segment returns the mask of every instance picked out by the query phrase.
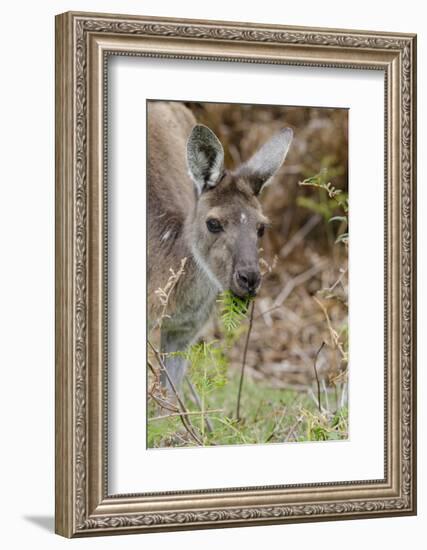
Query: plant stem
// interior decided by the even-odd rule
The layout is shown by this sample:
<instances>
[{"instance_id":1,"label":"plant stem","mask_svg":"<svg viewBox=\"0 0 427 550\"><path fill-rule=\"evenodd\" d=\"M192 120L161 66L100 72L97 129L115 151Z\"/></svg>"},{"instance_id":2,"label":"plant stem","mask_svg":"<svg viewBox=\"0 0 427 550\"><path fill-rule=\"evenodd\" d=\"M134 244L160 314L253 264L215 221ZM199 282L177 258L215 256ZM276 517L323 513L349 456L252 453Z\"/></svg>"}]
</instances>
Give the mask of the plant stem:
<instances>
[{"instance_id":1,"label":"plant stem","mask_svg":"<svg viewBox=\"0 0 427 550\"><path fill-rule=\"evenodd\" d=\"M317 352L314 359L313 366L317 385L317 389L318 407L320 413L321 411L321 395L320 384L316 365L318 357L325 344L323 341Z\"/></svg>"},{"instance_id":2,"label":"plant stem","mask_svg":"<svg viewBox=\"0 0 427 550\"><path fill-rule=\"evenodd\" d=\"M167 414L149 418L148 421L149 422L157 421L166 419L174 417L186 416L195 415L202 415L201 411L189 411L185 413L181 411L179 412L174 412ZM222 413L224 409L214 409L207 411L210 413Z\"/></svg>"},{"instance_id":3,"label":"plant stem","mask_svg":"<svg viewBox=\"0 0 427 550\"><path fill-rule=\"evenodd\" d=\"M192 396L193 396L194 400L200 411L202 410L202 404L199 396L197 392L187 375L186 380L186 381L189 387ZM212 433L213 431L213 427L211 422L205 411L205 419L206 429L208 433Z\"/></svg>"},{"instance_id":4,"label":"plant stem","mask_svg":"<svg viewBox=\"0 0 427 550\"><path fill-rule=\"evenodd\" d=\"M188 413L188 412L168 372L161 356L160 352L159 352L148 339L147 343L152 350L162 371L164 372L167 378L171 388L177 400L177 402L183 413ZM181 422L189 434L192 438L197 444L202 446L203 444L199 437L195 431L190 421L186 416L186 414L180 416Z\"/></svg>"},{"instance_id":5,"label":"plant stem","mask_svg":"<svg viewBox=\"0 0 427 550\"><path fill-rule=\"evenodd\" d=\"M253 324L254 310L255 300L252 300L248 330L247 333L242 362L237 400L236 417L237 421L240 421L240 407L242 390L243 384L245 367L249 341L250 336Z\"/></svg>"},{"instance_id":6,"label":"plant stem","mask_svg":"<svg viewBox=\"0 0 427 550\"><path fill-rule=\"evenodd\" d=\"M206 372L206 361L203 361L203 378L204 376L201 397L201 419L200 417L201 423L201 435L203 443L205 443L205 390L204 385L206 382L207 373Z\"/></svg>"}]
</instances>

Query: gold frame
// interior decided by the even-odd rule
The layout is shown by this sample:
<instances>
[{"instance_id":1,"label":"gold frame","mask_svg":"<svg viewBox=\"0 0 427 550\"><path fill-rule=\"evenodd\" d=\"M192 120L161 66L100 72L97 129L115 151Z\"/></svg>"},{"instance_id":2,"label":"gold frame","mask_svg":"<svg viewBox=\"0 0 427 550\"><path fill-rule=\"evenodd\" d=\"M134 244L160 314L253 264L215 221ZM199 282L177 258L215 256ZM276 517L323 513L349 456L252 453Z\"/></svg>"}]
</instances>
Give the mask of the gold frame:
<instances>
[{"instance_id":1,"label":"gold frame","mask_svg":"<svg viewBox=\"0 0 427 550\"><path fill-rule=\"evenodd\" d=\"M84 13L66 13L56 17L56 505L56 532L66 537L156 531L406 515L416 514L416 332L416 252L415 181L416 35L408 34L289 27L230 22L202 21ZM105 235L106 75L106 60L111 54L260 63L293 64L303 66L361 68L385 71L386 260L385 479L290 486L173 492L138 495L107 495L106 415L106 330L104 265L106 261Z\"/></svg>"}]
</instances>

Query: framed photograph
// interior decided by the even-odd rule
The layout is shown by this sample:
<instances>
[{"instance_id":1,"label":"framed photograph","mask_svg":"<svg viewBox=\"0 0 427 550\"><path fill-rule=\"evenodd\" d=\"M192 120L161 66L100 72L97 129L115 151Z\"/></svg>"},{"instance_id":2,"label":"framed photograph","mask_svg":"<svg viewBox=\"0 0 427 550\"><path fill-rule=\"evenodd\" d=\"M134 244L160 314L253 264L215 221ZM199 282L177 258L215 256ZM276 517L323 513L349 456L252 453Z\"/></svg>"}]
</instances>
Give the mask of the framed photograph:
<instances>
[{"instance_id":1,"label":"framed photograph","mask_svg":"<svg viewBox=\"0 0 427 550\"><path fill-rule=\"evenodd\" d=\"M56 533L68 537L406 515L416 514L416 282L415 185L416 35L68 12L56 17Z\"/></svg>"}]
</instances>

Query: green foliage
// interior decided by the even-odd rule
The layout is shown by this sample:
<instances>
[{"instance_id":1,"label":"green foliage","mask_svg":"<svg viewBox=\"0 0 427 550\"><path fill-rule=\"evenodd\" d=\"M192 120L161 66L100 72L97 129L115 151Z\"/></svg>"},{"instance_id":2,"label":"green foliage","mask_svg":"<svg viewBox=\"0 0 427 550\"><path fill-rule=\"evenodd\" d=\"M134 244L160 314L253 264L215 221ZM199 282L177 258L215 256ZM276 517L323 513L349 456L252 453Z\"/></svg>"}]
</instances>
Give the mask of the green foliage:
<instances>
[{"instance_id":1,"label":"green foliage","mask_svg":"<svg viewBox=\"0 0 427 550\"><path fill-rule=\"evenodd\" d=\"M220 319L221 319L222 326L226 334L230 336L234 332L236 331L246 317L251 299L250 297L245 298L241 298L235 295L232 291L228 290L220 294L217 300L221 307Z\"/></svg>"},{"instance_id":2,"label":"green foliage","mask_svg":"<svg viewBox=\"0 0 427 550\"><path fill-rule=\"evenodd\" d=\"M330 411L315 412L305 409L301 410L305 432L301 441L316 441L341 440L348 437L348 411L347 407L343 407L342 409L334 413L328 412Z\"/></svg>"},{"instance_id":3,"label":"green foliage","mask_svg":"<svg viewBox=\"0 0 427 550\"><path fill-rule=\"evenodd\" d=\"M203 341L190 346L184 351L171 354L184 357L188 363L188 376L199 397L199 402L195 408L191 405L191 400L187 398L186 403L190 408L192 413L191 417L199 426L199 435L204 445L223 443L231 439L236 443L236 438L240 437L241 442L247 442L246 438L239 432L240 428L236 427L237 421L230 416L224 414L211 416L212 407L217 411L217 403L219 392L227 383L227 375L228 363L227 354L232 344L240 335L243 322L247 315L251 298L239 298L230 291L226 291L219 296L218 301L220 308L220 319L225 338L208 342ZM160 424L153 427L149 423L149 445L159 446L159 441L164 443L171 435L169 431L173 427L166 421L158 420ZM215 432L206 429L206 419L208 415L210 423L215 422ZM238 390L234 390L234 400ZM186 444L192 444L189 440Z\"/></svg>"},{"instance_id":4,"label":"green foliage","mask_svg":"<svg viewBox=\"0 0 427 550\"><path fill-rule=\"evenodd\" d=\"M184 352L179 352L175 353L185 357L189 365L189 377L199 396L200 402L200 433L202 441L204 445L208 444L207 433L205 429L207 401L209 394L225 385L227 381L226 372L228 364L223 349L218 341L213 341L208 343L204 342L197 343L191 346Z\"/></svg>"},{"instance_id":5,"label":"green foliage","mask_svg":"<svg viewBox=\"0 0 427 550\"><path fill-rule=\"evenodd\" d=\"M319 196L317 201L310 197L298 197L297 204L302 207L306 208L322 216L327 223L339 222L339 228L340 232L335 239L335 243L348 243L349 231L344 231L348 226L348 212L349 208L348 195L341 190L334 187L329 180L330 176L328 169L324 168L314 176L307 178L298 184L301 186L307 186L319 189ZM343 211L343 215L333 215L337 209Z\"/></svg>"},{"instance_id":6,"label":"green foliage","mask_svg":"<svg viewBox=\"0 0 427 550\"><path fill-rule=\"evenodd\" d=\"M250 378L246 379L241 404L241 419L237 420L234 415L239 383L239 374L237 370L228 370L228 357L232 344L245 329L243 322L247 316L251 299L240 299L230 292L224 292L218 300L220 308L220 319L225 338L208 342L200 342L191 346L184 352L174 353L184 357L189 363L188 376L199 397L199 403L195 402L186 386L183 397L193 426L197 432L204 446L215 445L222 445L279 443L295 441L324 441L348 438L348 428L347 423L348 413L346 408L334 412L323 410L319 413L316 402L308 394L286 389L271 388ZM156 408L151 403L149 412L148 439L148 447L183 446L192 446L196 443L188 434L177 415L156 416ZM347 340L347 328L343 327L339 336L345 343ZM207 430L207 418L211 426Z\"/></svg>"},{"instance_id":7,"label":"green foliage","mask_svg":"<svg viewBox=\"0 0 427 550\"><path fill-rule=\"evenodd\" d=\"M300 196L296 201L298 205L307 209L322 216L326 222L329 220L333 214L336 208L336 204L334 200L331 199L327 200L316 200L310 197Z\"/></svg>"},{"instance_id":8,"label":"green foliage","mask_svg":"<svg viewBox=\"0 0 427 550\"><path fill-rule=\"evenodd\" d=\"M155 420L149 422L147 433L147 444L148 448L157 447L159 442L163 442L163 447L167 444L173 444L174 440L175 434L180 431L181 423L178 417L169 416L168 418L162 418L162 420ZM149 418L155 418L157 413L155 407L151 404L149 408Z\"/></svg>"},{"instance_id":9,"label":"green foliage","mask_svg":"<svg viewBox=\"0 0 427 550\"><path fill-rule=\"evenodd\" d=\"M255 444L311 441L341 440L348 438L347 428L348 414L346 407L335 413L324 412L319 413L316 403L308 394L289 389L271 388L248 377L246 381L242 401L242 421L238 422L233 416L239 379L238 371L229 371L227 378L227 383L220 386L210 393L206 404L205 415L210 419L213 431L209 432L204 428L203 445L222 445ZM149 447L180 446L191 446L196 445L187 435L177 417L149 422ZM187 389L184 397L189 410L195 413L200 410L191 400ZM199 433L201 433L201 413L192 416L195 425L200 426Z\"/></svg>"},{"instance_id":10,"label":"green foliage","mask_svg":"<svg viewBox=\"0 0 427 550\"><path fill-rule=\"evenodd\" d=\"M330 170L323 168L319 173L300 182L300 186L316 187L319 193L318 201L304 197L299 200L299 204L322 215L326 225L326 230L330 244L348 244L349 235L348 230L348 217L349 207L348 194L334 187L330 181L332 174ZM340 423L335 422L328 411L319 414L304 413L306 426L306 439L311 440L339 439L338 431L347 432L347 425ZM328 308L316 300L323 311L329 334L329 345L339 353L341 364L341 372L330 379L330 383L336 387L336 382L341 376L345 377L348 360L348 323L337 330L334 328L328 313ZM340 269L341 274L334 284L317 292L318 296L326 300L339 301L347 306L347 291L343 285L344 292L337 292L337 288L347 271L347 267ZM338 228L336 235L332 235L331 230L332 225ZM336 255L337 262L341 255Z\"/></svg>"},{"instance_id":11,"label":"green foliage","mask_svg":"<svg viewBox=\"0 0 427 550\"><path fill-rule=\"evenodd\" d=\"M333 199L337 205L341 207L347 214L348 210L348 194L343 192L342 190L334 187L329 180L331 176L331 171L326 168L322 168L320 172L313 176L307 178L299 183L300 186L307 186L317 188L326 192L330 199Z\"/></svg>"},{"instance_id":12,"label":"green foliage","mask_svg":"<svg viewBox=\"0 0 427 550\"><path fill-rule=\"evenodd\" d=\"M226 383L227 360L223 349L218 341L200 342L189 347L186 351L181 353L187 360L189 365L190 377L195 387L199 393L205 396Z\"/></svg>"}]
</instances>

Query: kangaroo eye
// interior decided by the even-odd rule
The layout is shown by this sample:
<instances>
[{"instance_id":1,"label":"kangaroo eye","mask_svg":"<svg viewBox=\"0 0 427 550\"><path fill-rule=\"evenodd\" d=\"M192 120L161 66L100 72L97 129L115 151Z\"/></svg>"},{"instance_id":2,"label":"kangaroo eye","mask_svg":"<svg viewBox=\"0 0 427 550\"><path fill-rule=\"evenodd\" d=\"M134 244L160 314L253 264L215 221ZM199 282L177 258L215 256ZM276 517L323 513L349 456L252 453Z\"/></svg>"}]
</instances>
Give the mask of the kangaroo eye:
<instances>
[{"instance_id":1,"label":"kangaroo eye","mask_svg":"<svg viewBox=\"0 0 427 550\"><path fill-rule=\"evenodd\" d=\"M263 236L265 231L265 226L266 225L262 224L258 227L257 234L259 238Z\"/></svg>"},{"instance_id":2,"label":"kangaroo eye","mask_svg":"<svg viewBox=\"0 0 427 550\"><path fill-rule=\"evenodd\" d=\"M222 225L221 225L220 221L214 218L211 218L207 220L206 224L209 231L213 233L218 233L222 231L223 229Z\"/></svg>"}]
</instances>

